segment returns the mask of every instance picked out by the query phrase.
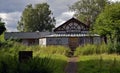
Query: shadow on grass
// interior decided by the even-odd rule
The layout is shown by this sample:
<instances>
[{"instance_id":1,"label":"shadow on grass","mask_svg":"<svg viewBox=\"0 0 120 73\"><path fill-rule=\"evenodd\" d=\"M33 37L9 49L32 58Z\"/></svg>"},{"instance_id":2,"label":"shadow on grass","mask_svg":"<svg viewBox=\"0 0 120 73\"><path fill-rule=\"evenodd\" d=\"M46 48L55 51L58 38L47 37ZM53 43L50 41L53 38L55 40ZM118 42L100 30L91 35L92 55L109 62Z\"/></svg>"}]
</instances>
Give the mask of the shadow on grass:
<instances>
[{"instance_id":1,"label":"shadow on grass","mask_svg":"<svg viewBox=\"0 0 120 73\"><path fill-rule=\"evenodd\" d=\"M5 57L0 56L0 73L64 73L64 68L67 62L62 60L54 59L52 59L48 57L41 58L39 57L35 57L32 59L26 62L22 62L22 63L19 62L17 57L14 57L9 55L7 56L3 56Z\"/></svg>"},{"instance_id":2,"label":"shadow on grass","mask_svg":"<svg viewBox=\"0 0 120 73\"><path fill-rule=\"evenodd\" d=\"M101 60L95 59L94 60L90 60L80 61L78 63L78 73L120 73L120 62L116 60L105 60L99 59Z\"/></svg>"}]
</instances>

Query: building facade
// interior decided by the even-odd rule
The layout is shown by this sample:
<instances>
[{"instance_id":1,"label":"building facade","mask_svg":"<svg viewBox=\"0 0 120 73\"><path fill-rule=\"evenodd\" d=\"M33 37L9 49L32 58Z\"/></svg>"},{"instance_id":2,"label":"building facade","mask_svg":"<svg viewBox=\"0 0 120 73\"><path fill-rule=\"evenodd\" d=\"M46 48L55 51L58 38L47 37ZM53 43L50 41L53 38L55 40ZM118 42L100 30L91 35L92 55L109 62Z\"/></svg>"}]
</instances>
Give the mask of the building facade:
<instances>
[{"instance_id":1,"label":"building facade","mask_svg":"<svg viewBox=\"0 0 120 73\"><path fill-rule=\"evenodd\" d=\"M85 24L74 18L72 18L70 19L64 23L53 30L53 32L14 32L10 33L6 32L5 34L5 38L8 39L10 38L15 39L22 39L22 43L25 44L29 45L34 44L38 44L42 46L53 45L59 45L66 46L72 49L73 51L76 47L81 46L87 44L99 44L101 43L101 39L99 35L98 34L94 34L90 33L90 29L89 26L88 26Z\"/></svg>"},{"instance_id":2,"label":"building facade","mask_svg":"<svg viewBox=\"0 0 120 73\"><path fill-rule=\"evenodd\" d=\"M46 45L44 46L49 45L61 45L66 46L72 49L73 51L76 47L81 46L87 44L99 44L101 43L101 39L99 35L95 34L91 34L90 31L89 25L88 27L86 24L85 24L74 18L73 18L69 20L65 22L65 23L54 29L54 34L48 35L40 38L39 40L39 44L42 45Z\"/></svg>"}]
</instances>

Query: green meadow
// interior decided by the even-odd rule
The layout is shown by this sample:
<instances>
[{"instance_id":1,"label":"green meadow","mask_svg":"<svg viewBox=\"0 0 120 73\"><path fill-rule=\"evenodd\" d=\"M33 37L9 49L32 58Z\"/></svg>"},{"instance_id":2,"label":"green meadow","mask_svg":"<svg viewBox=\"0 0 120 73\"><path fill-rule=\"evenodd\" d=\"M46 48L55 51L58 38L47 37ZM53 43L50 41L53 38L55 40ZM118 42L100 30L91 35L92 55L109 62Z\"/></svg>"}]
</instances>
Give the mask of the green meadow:
<instances>
[{"instance_id":1,"label":"green meadow","mask_svg":"<svg viewBox=\"0 0 120 73\"><path fill-rule=\"evenodd\" d=\"M105 54L97 55L93 54L95 55L83 55L79 56L78 63L78 68L77 73L120 73L120 56L115 54Z\"/></svg>"}]
</instances>

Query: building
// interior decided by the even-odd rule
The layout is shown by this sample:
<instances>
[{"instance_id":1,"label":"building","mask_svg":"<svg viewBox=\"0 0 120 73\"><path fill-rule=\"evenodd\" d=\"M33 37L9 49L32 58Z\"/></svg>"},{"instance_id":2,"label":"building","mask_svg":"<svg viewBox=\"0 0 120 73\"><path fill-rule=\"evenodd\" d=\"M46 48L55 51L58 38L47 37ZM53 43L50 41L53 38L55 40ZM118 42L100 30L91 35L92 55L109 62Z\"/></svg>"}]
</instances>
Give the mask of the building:
<instances>
[{"instance_id":1,"label":"building","mask_svg":"<svg viewBox=\"0 0 120 73\"><path fill-rule=\"evenodd\" d=\"M38 45L39 43L39 38L44 36L52 34L49 32L5 32L5 36L4 36L6 40L10 39L9 40L15 39L13 40L18 40L22 41L22 44L29 45Z\"/></svg>"},{"instance_id":2,"label":"building","mask_svg":"<svg viewBox=\"0 0 120 73\"><path fill-rule=\"evenodd\" d=\"M98 34L94 34L90 33L90 31L89 26L88 26L85 24L74 18L71 18L71 19L67 21L53 30L53 32L6 32L5 35L5 39L21 39L23 44L29 45L34 44L38 44L43 46L52 45L60 45L70 47L73 51L76 47L81 46L89 43L90 44L99 44L101 43L101 39L99 35Z\"/></svg>"}]
</instances>

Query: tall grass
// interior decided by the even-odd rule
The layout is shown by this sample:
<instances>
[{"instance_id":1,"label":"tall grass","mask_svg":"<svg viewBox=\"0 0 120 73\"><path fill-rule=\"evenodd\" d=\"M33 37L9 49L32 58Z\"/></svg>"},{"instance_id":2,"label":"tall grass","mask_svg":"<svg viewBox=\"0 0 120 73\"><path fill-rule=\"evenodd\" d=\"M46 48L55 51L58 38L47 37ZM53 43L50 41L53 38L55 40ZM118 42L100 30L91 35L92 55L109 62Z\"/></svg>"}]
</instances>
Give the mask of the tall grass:
<instances>
[{"instance_id":1,"label":"tall grass","mask_svg":"<svg viewBox=\"0 0 120 73\"><path fill-rule=\"evenodd\" d=\"M78 69L77 73L120 73L120 68L119 70L120 66L120 56L113 54L109 55L107 54L104 54L100 55L89 55L83 56L82 54L79 58L78 65Z\"/></svg>"},{"instance_id":2,"label":"tall grass","mask_svg":"<svg viewBox=\"0 0 120 73\"><path fill-rule=\"evenodd\" d=\"M2 57L0 57L1 58L0 61L0 73L57 73L55 72L60 73L64 73L64 70L61 68L65 68L63 67L64 65L62 64L67 63L65 61L61 59L60 60L54 59L56 58L52 59L50 58L52 57L45 57L43 58L39 57L35 57L32 59L26 62L22 62L22 63L18 61L17 57L15 57L7 55L8 56Z\"/></svg>"},{"instance_id":3,"label":"tall grass","mask_svg":"<svg viewBox=\"0 0 120 73\"><path fill-rule=\"evenodd\" d=\"M28 48L30 49L28 50L31 50L35 52L35 55L44 54L54 54L65 55L71 50L69 48L62 46L49 46L45 47L37 46L32 46Z\"/></svg>"},{"instance_id":4,"label":"tall grass","mask_svg":"<svg viewBox=\"0 0 120 73\"><path fill-rule=\"evenodd\" d=\"M76 50L74 54L75 56L84 55L97 54L108 53L109 49L108 51L108 48L106 44L97 45L91 44L87 44L83 46L79 46Z\"/></svg>"},{"instance_id":5,"label":"tall grass","mask_svg":"<svg viewBox=\"0 0 120 73\"><path fill-rule=\"evenodd\" d=\"M19 43L10 41L11 42L4 42L8 44L4 45L3 44L0 48L0 73L57 73L55 72L60 73L64 73L64 68L67 62L67 57L65 56L66 54L69 50L68 48L60 46L49 46L45 47L37 46L26 46ZM26 63L20 63L18 60L18 52L20 51L33 51L33 58L29 61Z\"/></svg>"}]
</instances>

